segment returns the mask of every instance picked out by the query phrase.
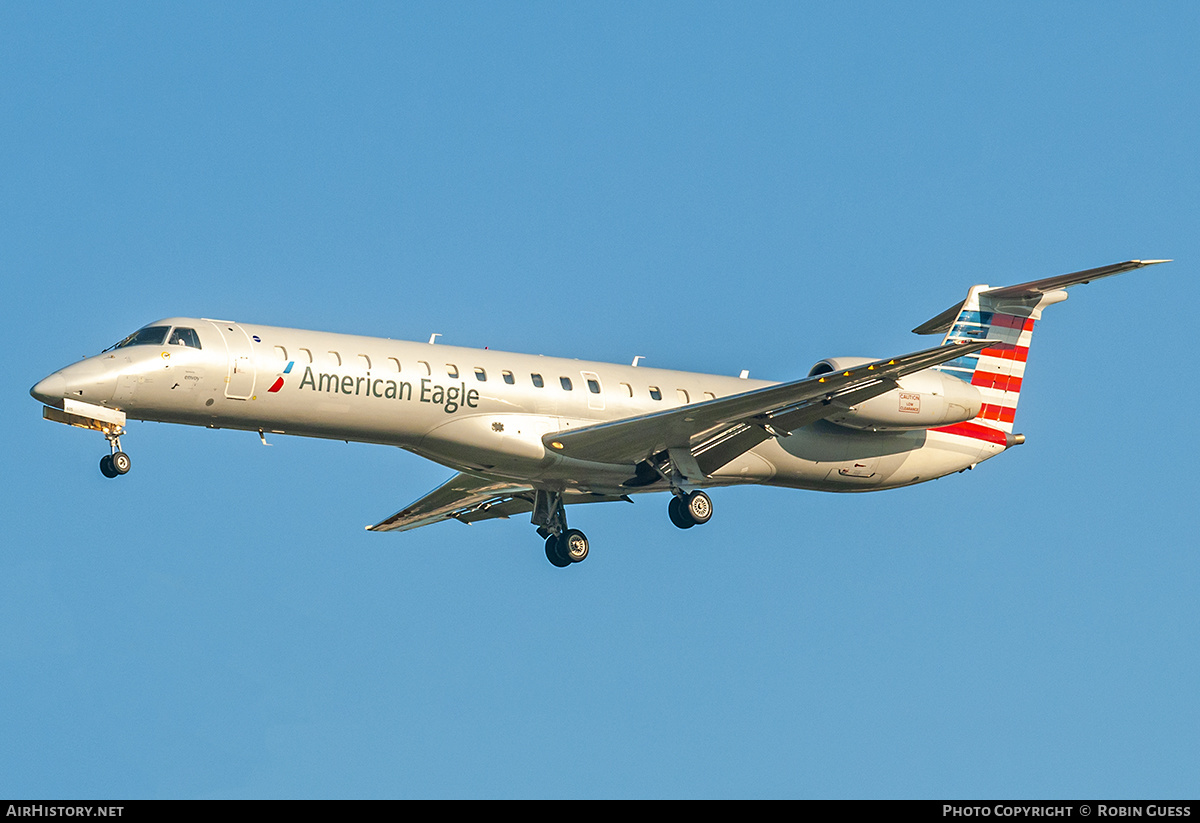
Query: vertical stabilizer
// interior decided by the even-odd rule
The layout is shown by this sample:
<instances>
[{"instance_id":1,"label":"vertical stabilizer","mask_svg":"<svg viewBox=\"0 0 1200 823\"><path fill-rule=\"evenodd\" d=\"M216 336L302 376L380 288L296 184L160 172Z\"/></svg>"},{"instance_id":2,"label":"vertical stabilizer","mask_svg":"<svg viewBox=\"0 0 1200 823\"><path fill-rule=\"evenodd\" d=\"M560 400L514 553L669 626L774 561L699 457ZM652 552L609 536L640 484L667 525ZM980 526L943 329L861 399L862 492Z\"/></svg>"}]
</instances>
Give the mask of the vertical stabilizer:
<instances>
[{"instance_id":1,"label":"vertical stabilizer","mask_svg":"<svg viewBox=\"0 0 1200 823\"><path fill-rule=\"evenodd\" d=\"M976 386L983 395L984 403L975 420L935 429L1007 445L1020 441L1012 436L1014 417L1022 386L1033 330L1044 308L1067 299L1066 288L1170 260L1131 260L1124 262L1005 287L974 286L963 303L950 308L913 330L917 334L945 333L944 343L967 340L992 342L977 353L957 358L933 368Z\"/></svg>"},{"instance_id":2,"label":"vertical stabilizer","mask_svg":"<svg viewBox=\"0 0 1200 823\"><path fill-rule=\"evenodd\" d=\"M976 386L983 395L984 403L977 417L970 423L957 425L973 432L998 442L1005 442L1004 434L1011 433L1035 324L1045 306L1065 300L1068 294L1061 289L1019 297L998 297L989 293L989 286L974 286L944 338L944 343L968 340L995 341L977 353L955 359L934 368ZM992 438L987 431L977 431L980 425L1000 435Z\"/></svg>"}]
</instances>

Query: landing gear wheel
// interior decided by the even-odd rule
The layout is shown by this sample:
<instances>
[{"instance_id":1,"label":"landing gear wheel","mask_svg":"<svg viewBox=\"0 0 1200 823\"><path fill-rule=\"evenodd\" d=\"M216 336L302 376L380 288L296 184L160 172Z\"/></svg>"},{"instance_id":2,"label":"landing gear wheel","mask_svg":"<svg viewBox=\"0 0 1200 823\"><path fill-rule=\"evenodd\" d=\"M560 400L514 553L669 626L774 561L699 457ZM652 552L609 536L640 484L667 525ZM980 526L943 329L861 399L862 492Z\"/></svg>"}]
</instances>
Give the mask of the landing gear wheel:
<instances>
[{"instance_id":1,"label":"landing gear wheel","mask_svg":"<svg viewBox=\"0 0 1200 823\"><path fill-rule=\"evenodd\" d=\"M123 475L129 472L131 465L131 461L128 455L120 450L111 455L110 460L110 465L113 471L118 475Z\"/></svg>"},{"instance_id":2,"label":"landing gear wheel","mask_svg":"<svg viewBox=\"0 0 1200 823\"><path fill-rule=\"evenodd\" d=\"M570 565L572 561L559 552L560 539L552 534L546 539L545 546L546 557L551 564L559 568L564 568Z\"/></svg>"},{"instance_id":3,"label":"landing gear wheel","mask_svg":"<svg viewBox=\"0 0 1200 823\"><path fill-rule=\"evenodd\" d=\"M682 505L680 498L673 496L669 503L668 512L671 522L677 527L681 529L688 529L692 527L696 524L687 514Z\"/></svg>"},{"instance_id":4,"label":"landing gear wheel","mask_svg":"<svg viewBox=\"0 0 1200 823\"><path fill-rule=\"evenodd\" d=\"M569 529L560 538L559 546L562 556L572 563L582 562L587 557L589 550L589 543L583 532L575 529Z\"/></svg>"},{"instance_id":5,"label":"landing gear wheel","mask_svg":"<svg viewBox=\"0 0 1200 823\"><path fill-rule=\"evenodd\" d=\"M713 508L711 499L702 491L694 491L685 496L681 504L682 508L693 522L698 525L706 523L712 518Z\"/></svg>"},{"instance_id":6,"label":"landing gear wheel","mask_svg":"<svg viewBox=\"0 0 1200 823\"><path fill-rule=\"evenodd\" d=\"M104 455L100 461L100 470L103 475L108 478L114 478L118 476L118 473L113 466L112 457L111 455Z\"/></svg>"}]
</instances>

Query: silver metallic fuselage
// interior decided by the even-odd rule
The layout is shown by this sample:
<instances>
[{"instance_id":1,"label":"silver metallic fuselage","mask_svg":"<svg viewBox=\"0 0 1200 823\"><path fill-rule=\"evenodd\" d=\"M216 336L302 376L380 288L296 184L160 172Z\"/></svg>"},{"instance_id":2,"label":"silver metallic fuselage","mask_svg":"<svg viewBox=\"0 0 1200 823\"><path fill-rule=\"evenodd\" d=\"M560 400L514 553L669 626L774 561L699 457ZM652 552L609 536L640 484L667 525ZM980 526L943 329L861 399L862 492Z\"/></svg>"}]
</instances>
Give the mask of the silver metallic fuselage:
<instances>
[{"instance_id":1,"label":"silver metallic fuselage","mask_svg":"<svg viewBox=\"0 0 1200 823\"><path fill-rule=\"evenodd\" d=\"M393 445L461 471L556 489L614 494L664 490L665 483L628 486L636 467L574 460L548 451L541 438L549 433L659 411L772 385L766 381L451 346L189 318L168 318L151 325L194 329L201 345L127 345L67 366L38 383L30 393L48 405L61 408L65 399L120 411L131 419ZM821 421L783 437L769 439L714 472L704 486L751 483L833 491L864 491L912 484L959 471L1003 451L1005 446L931 430L862 431Z\"/></svg>"}]
</instances>

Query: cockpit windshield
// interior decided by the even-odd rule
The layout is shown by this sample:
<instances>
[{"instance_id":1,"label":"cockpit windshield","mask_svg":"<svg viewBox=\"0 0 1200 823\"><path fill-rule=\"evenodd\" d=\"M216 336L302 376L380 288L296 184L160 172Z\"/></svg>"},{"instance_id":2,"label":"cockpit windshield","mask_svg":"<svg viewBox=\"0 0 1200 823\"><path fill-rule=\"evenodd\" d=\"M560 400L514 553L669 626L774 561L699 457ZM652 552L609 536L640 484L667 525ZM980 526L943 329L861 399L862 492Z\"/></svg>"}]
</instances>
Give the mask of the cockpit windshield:
<instances>
[{"instance_id":1,"label":"cockpit windshield","mask_svg":"<svg viewBox=\"0 0 1200 823\"><path fill-rule=\"evenodd\" d=\"M176 327L173 331L167 345L179 345L186 346L198 349L201 348L198 337L194 329L183 327Z\"/></svg>"},{"instance_id":2,"label":"cockpit windshield","mask_svg":"<svg viewBox=\"0 0 1200 823\"><path fill-rule=\"evenodd\" d=\"M112 348L117 349L129 346L144 345L161 346L164 342L170 327L166 326L153 326L140 329L116 344Z\"/></svg>"},{"instance_id":3,"label":"cockpit windshield","mask_svg":"<svg viewBox=\"0 0 1200 823\"><path fill-rule=\"evenodd\" d=\"M172 330L170 326L149 326L139 330L104 351L109 351L126 347L142 345L153 346L163 346L164 342L171 346L184 346L197 349L202 349L197 333L193 328L181 327L176 327ZM167 338L167 331L171 332L169 340Z\"/></svg>"}]
</instances>

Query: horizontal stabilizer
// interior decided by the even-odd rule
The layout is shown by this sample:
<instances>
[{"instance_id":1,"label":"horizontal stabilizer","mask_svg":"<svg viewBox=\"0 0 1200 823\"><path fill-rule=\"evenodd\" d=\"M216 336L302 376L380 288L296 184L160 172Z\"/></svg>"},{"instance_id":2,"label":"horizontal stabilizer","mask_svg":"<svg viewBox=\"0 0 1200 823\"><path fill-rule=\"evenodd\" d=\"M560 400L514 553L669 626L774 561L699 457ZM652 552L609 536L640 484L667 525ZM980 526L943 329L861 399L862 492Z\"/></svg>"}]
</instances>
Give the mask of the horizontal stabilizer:
<instances>
[{"instance_id":1,"label":"horizontal stabilizer","mask_svg":"<svg viewBox=\"0 0 1200 823\"><path fill-rule=\"evenodd\" d=\"M1092 281L1148 266L1169 262L1171 260L1131 260L1124 262L1033 281L1007 287L989 288L978 293L993 298L1030 298L1047 292L1087 283ZM915 334L943 334L948 331L964 305L964 300L912 330Z\"/></svg>"}]
</instances>

